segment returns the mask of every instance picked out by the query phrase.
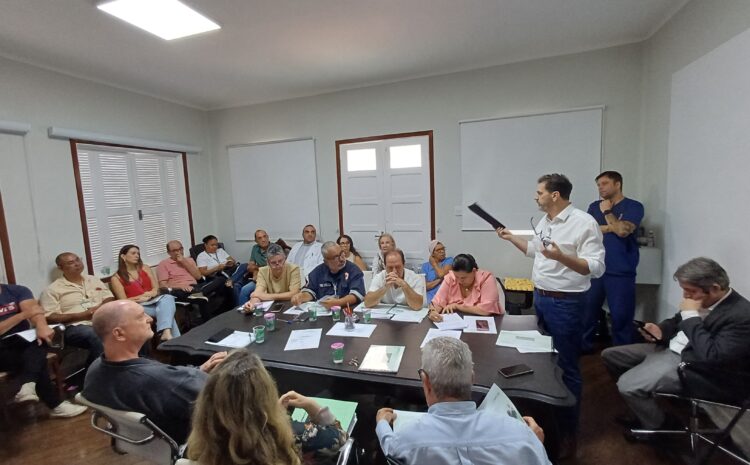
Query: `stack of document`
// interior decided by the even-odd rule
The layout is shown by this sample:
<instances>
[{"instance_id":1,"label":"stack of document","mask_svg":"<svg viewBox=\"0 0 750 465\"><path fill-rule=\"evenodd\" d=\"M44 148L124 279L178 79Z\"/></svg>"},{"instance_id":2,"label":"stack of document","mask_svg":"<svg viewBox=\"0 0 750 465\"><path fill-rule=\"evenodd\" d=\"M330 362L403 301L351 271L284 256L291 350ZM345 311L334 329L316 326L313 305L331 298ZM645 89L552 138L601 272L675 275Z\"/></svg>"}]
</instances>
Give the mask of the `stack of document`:
<instances>
[{"instance_id":1,"label":"stack of document","mask_svg":"<svg viewBox=\"0 0 750 465\"><path fill-rule=\"evenodd\" d=\"M445 314L442 314L442 322L434 322L435 326L440 330L462 330L466 328L467 324L461 316L455 313L449 313Z\"/></svg>"},{"instance_id":2,"label":"stack of document","mask_svg":"<svg viewBox=\"0 0 750 465\"><path fill-rule=\"evenodd\" d=\"M543 335L536 330L512 331L507 331L501 330L496 343L497 346L511 347L515 348L522 353L533 353L556 352L553 346L552 337Z\"/></svg>"},{"instance_id":3,"label":"stack of document","mask_svg":"<svg viewBox=\"0 0 750 465\"><path fill-rule=\"evenodd\" d=\"M358 404L357 402L344 401L326 398L308 397L316 402L322 407L327 407L330 411L341 424L343 431L351 432L350 427L356 416L355 412ZM302 422L306 422L308 418L307 412L301 408L295 408L291 416L292 420Z\"/></svg>"},{"instance_id":4,"label":"stack of document","mask_svg":"<svg viewBox=\"0 0 750 465\"><path fill-rule=\"evenodd\" d=\"M360 313L366 309L370 310L372 319L390 319L394 321L409 322L420 323L428 313L428 309L424 308L416 311L404 305L394 304L379 304L374 307L365 307L364 303L362 303L353 310Z\"/></svg>"},{"instance_id":5,"label":"stack of document","mask_svg":"<svg viewBox=\"0 0 750 465\"><path fill-rule=\"evenodd\" d=\"M13 336L17 336L22 338L28 342L34 342L37 338L36 328L32 328L27 330L26 330L4 335L1 339L5 339ZM61 324L53 324L48 326L53 329L62 326Z\"/></svg>"},{"instance_id":6,"label":"stack of document","mask_svg":"<svg viewBox=\"0 0 750 465\"><path fill-rule=\"evenodd\" d=\"M466 323L466 327L463 331L467 333L493 334L497 334L497 331L494 317L475 316L467 315L464 319Z\"/></svg>"},{"instance_id":7,"label":"stack of document","mask_svg":"<svg viewBox=\"0 0 750 465\"><path fill-rule=\"evenodd\" d=\"M390 313L394 316L390 319L393 321L420 323L427 315L429 310L425 308L416 311L408 308L401 308L395 307L390 310Z\"/></svg>"},{"instance_id":8,"label":"stack of document","mask_svg":"<svg viewBox=\"0 0 750 465\"><path fill-rule=\"evenodd\" d=\"M350 330L347 330L344 322L336 322L333 326L326 334L328 336L351 337L360 337L369 338L377 326L374 324L354 324L354 329Z\"/></svg>"},{"instance_id":9,"label":"stack of document","mask_svg":"<svg viewBox=\"0 0 750 465\"><path fill-rule=\"evenodd\" d=\"M224 338L217 342L204 341L206 344L225 347L236 348L240 348L245 347L254 342L254 334L249 332L238 331L234 331Z\"/></svg>"},{"instance_id":10,"label":"stack of document","mask_svg":"<svg viewBox=\"0 0 750 465\"><path fill-rule=\"evenodd\" d=\"M429 340L439 337L452 337L460 340L461 331L455 330L443 330L434 328L430 328L427 333L420 347L423 348Z\"/></svg>"},{"instance_id":11,"label":"stack of document","mask_svg":"<svg viewBox=\"0 0 750 465\"><path fill-rule=\"evenodd\" d=\"M321 327L316 329L292 330L284 350L287 351L309 349L316 349L319 347L322 331Z\"/></svg>"}]
</instances>

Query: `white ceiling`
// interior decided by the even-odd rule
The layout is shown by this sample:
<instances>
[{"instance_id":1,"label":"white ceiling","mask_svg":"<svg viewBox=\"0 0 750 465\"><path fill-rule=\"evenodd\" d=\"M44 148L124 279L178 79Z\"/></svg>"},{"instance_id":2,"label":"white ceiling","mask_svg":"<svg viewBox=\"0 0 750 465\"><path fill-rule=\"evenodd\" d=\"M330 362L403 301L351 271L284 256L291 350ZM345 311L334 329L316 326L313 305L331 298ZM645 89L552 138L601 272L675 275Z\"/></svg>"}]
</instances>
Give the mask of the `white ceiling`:
<instances>
[{"instance_id":1,"label":"white ceiling","mask_svg":"<svg viewBox=\"0 0 750 465\"><path fill-rule=\"evenodd\" d=\"M1 0L0 5L0 55L50 69L202 109L213 109L280 100L532 59L572 53L641 41L655 32L689 0L182 0L221 25L222 30L166 42L95 9L96 0Z\"/></svg>"}]
</instances>

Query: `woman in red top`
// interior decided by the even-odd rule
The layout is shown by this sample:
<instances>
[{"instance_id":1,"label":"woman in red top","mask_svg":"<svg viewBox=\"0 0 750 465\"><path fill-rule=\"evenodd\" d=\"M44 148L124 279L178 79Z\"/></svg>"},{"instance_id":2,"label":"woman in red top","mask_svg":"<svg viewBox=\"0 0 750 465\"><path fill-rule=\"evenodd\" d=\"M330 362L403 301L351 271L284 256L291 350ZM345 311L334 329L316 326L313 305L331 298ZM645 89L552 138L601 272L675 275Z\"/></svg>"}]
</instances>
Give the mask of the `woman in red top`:
<instances>
[{"instance_id":1,"label":"woman in red top","mask_svg":"<svg viewBox=\"0 0 750 465\"><path fill-rule=\"evenodd\" d=\"M166 341L181 334L174 317L175 313L175 300L173 296L167 294L159 296L157 282L149 266L142 262L139 248L135 245L126 245L120 249L118 260L118 270L111 280L112 291L117 299L128 299L140 303L147 314L155 318L157 330L161 335L161 340Z\"/></svg>"}]
</instances>

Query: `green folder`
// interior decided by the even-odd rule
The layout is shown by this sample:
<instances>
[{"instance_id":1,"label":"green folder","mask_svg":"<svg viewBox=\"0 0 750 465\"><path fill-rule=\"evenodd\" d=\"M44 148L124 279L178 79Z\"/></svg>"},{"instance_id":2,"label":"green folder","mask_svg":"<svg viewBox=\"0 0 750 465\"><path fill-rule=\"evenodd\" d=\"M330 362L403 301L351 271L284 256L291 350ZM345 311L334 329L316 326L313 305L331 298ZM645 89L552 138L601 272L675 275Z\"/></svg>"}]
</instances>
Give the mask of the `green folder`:
<instances>
[{"instance_id":1,"label":"green folder","mask_svg":"<svg viewBox=\"0 0 750 465\"><path fill-rule=\"evenodd\" d=\"M337 420L340 422L343 430L349 432L349 428L355 418L355 413L358 403L325 398L310 397L323 407L328 407ZM307 421L308 414L303 408L295 408L291 416L292 420L303 422Z\"/></svg>"}]
</instances>

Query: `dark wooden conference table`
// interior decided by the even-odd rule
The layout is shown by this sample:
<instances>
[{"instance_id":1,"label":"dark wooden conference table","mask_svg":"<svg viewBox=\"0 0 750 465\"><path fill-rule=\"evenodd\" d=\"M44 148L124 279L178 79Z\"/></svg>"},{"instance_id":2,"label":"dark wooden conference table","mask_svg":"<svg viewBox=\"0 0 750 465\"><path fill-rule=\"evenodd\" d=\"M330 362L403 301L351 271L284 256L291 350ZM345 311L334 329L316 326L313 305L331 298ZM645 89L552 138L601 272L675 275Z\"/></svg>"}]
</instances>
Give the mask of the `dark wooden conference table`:
<instances>
[{"instance_id":1,"label":"dark wooden conference table","mask_svg":"<svg viewBox=\"0 0 750 465\"><path fill-rule=\"evenodd\" d=\"M323 316L314 321L288 323L277 320L275 331L266 332L265 342L261 344L252 343L249 348L260 356L267 367L288 371L299 375L312 374L365 383L385 384L389 386L422 389L417 371L420 367L421 359L420 345L429 329L435 326L427 317L420 323L413 323L374 319L370 323L377 326L370 338L327 336L327 332L333 325L332 317ZM494 334L463 333L460 338L469 345L473 354L475 378L473 390L476 398L482 399L494 382L511 398L526 399L557 407L574 406L575 399L562 382L562 372L556 364L556 355L551 353L520 353L514 348L495 346L498 335ZM189 361L196 363L225 348L204 343L209 338L224 328L252 332L253 326L263 324L263 317L244 314L235 310L230 310L181 336L161 344L158 349L172 353L174 361ZM372 344L406 346L398 373L376 373L360 371L348 362L355 357L361 362ZM318 349L283 351L292 330L322 328L322 336ZM494 317L497 330L521 330L536 329L536 317L532 315L506 315ZM508 379L500 375L497 369L521 363L528 365L535 372ZM329 346L335 342L344 342L345 360L343 364L333 364ZM283 314L283 309L276 317L291 320L294 316Z\"/></svg>"}]
</instances>

